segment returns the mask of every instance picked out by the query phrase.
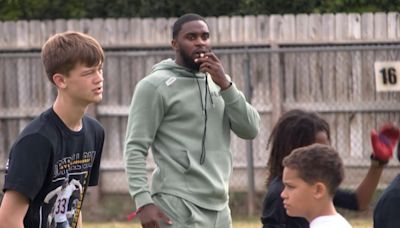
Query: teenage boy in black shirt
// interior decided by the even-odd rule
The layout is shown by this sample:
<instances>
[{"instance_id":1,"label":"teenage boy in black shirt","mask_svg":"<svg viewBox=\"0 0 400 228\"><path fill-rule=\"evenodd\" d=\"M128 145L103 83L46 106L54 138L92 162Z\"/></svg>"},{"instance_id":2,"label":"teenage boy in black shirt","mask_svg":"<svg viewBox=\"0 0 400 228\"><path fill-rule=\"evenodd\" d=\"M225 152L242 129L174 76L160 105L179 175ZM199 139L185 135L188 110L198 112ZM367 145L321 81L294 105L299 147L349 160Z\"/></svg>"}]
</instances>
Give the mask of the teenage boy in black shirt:
<instances>
[{"instance_id":1,"label":"teenage boy in black shirt","mask_svg":"<svg viewBox=\"0 0 400 228\"><path fill-rule=\"evenodd\" d=\"M88 186L95 186L98 182L100 162L104 139L104 128L95 120L84 114L88 105L102 101L103 83L102 67L104 60L104 53L100 45L93 37L77 32L66 32L51 36L43 46L41 56L48 78L57 87L57 96L52 107L45 111L31 122L20 134L11 148L3 187L4 195L0 211L0 227L14 228L18 227L33 228L49 228L53 218L57 218L58 213L72 212L67 225L73 228L82 227L81 207ZM49 201L45 198L66 181L71 182L79 182L83 189L74 189L74 192L63 197L53 197ZM65 202L73 202L77 202L77 208L72 208Z\"/></svg>"}]
</instances>

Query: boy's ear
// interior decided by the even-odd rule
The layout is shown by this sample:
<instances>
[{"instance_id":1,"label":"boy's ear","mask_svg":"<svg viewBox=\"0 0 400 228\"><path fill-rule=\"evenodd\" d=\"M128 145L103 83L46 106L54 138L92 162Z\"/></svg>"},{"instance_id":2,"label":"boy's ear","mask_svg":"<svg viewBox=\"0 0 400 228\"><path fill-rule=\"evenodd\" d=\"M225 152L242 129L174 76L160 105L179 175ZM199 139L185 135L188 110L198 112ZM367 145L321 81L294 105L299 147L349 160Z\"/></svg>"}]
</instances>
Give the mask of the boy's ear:
<instances>
[{"instance_id":1,"label":"boy's ear","mask_svg":"<svg viewBox=\"0 0 400 228\"><path fill-rule=\"evenodd\" d=\"M327 191L326 185L324 183L320 182L316 182L314 185L314 196L316 199L320 199L321 198L325 195L326 195Z\"/></svg>"},{"instance_id":2,"label":"boy's ear","mask_svg":"<svg viewBox=\"0 0 400 228\"><path fill-rule=\"evenodd\" d=\"M55 74L54 74L52 78L54 83L57 87L58 88L62 88L62 89L66 88L65 77L61 74L57 73Z\"/></svg>"}]
</instances>

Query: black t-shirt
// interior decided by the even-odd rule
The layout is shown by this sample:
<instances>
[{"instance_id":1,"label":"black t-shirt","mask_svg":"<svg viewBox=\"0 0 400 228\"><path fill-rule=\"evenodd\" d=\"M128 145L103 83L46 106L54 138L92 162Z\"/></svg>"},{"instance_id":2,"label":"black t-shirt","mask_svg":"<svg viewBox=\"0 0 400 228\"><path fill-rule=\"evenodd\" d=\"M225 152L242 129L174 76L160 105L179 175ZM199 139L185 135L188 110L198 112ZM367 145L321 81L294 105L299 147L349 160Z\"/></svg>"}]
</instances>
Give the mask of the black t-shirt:
<instances>
[{"instance_id":1,"label":"black t-shirt","mask_svg":"<svg viewBox=\"0 0 400 228\"><path fill-rule=\"evenodd\" d=\"M309 228L309 224L307 220L303 218L299 217L292 217L287 215L285 209L283 205L283 201L280 195L284 188L281 175L272 180L268 187L268 191L264 200L263 205L261 221L264 228ZM358 210L358 204L356 196L353 192L344 191L339 189L335 194L333 201L334 205L338 207L354 210Z\"/></svg>"},{"instance_id":2,"label":"black t-shirt","mask_svg":"<svg viewBox=\"0 0 400 228\"><path fill-rule=\"evenodd\" d=\"M7 164L3 191L14 190L28 197L30 204L23 223L26 228L43 228L52 227L57 224L68 223L72 228L76 227L83 200L88 186L94 186L98 184L100 162L104 139L104 128L95 120L85 115L82 121L82 128L79 132L70 131L54 111L50 108L32 121L21 133L12 147Z\"/></svg>"},{"instance_id":3,"label":"black t-shirt","mask_svg":"<svg viewBox=\"0 0 400 228\"><path fill-rule=\"evenodd\" d=\"M373 220L374 228L400 228L399 204L400 206L400 175L398 175L390 184L385 190L382 194L377 203L374 209Z\"/></svg>"}]
</instances>

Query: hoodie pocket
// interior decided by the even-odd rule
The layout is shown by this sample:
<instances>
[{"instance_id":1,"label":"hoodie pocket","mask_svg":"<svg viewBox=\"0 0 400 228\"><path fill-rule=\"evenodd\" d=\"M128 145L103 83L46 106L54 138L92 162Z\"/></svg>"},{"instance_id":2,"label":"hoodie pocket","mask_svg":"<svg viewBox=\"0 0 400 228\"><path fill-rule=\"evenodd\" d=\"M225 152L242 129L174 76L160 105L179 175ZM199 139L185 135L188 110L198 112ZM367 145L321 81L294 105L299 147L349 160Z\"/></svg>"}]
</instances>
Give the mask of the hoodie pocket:
<instances>
[{"instance_id":1,"label":"hoodie pocket","mask_svg":"<svg viewBox=\"0 0 400 228\"><path fill-rule=\"evenodd\" d=\"M232 154L228 151L214 151L210 150L206 152L208 157L207 157L204 164L199 163L200 156L196 156L199 154L193 154L189 153L188 156L190 167L184 172L184 177L187 189L191 192L195 194L203 195L203 197L210 197L216 199L220 199L225 200L227 196L229 179L232 169Z\"/></svg>"}]
</instances>

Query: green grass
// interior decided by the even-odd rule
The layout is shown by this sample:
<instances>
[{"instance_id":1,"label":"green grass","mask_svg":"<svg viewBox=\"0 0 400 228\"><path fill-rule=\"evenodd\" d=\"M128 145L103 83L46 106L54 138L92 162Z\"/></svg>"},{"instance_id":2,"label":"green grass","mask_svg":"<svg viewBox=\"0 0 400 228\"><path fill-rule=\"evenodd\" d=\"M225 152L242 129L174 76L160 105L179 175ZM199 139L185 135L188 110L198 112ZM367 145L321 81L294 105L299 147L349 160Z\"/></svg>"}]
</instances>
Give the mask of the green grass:
<instances>
[{"instance_id":1,"label":"green grass","mask_svg":"<svg viewBox=\"0 0 400 228\"><path fill-rule=\"evenodd\" d=\"M84 223L84 227L87 228L141 228L140 224L136 221L128 223L119 222L99 223ZM239 220L234 220L233 224L233 228L260 228L261 226L258 219L241 219ZM357 218L359 219L351 219L349 222L352 224L353 228L370 228L372 227L372 223L371 219L363 219Z\"/></svg>"}]
</instances>

